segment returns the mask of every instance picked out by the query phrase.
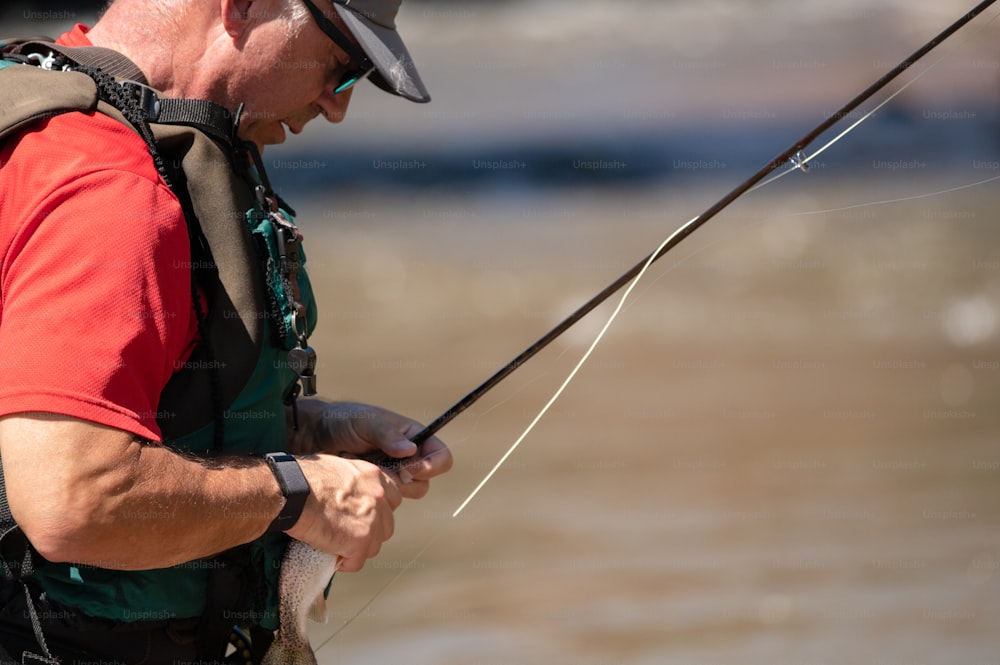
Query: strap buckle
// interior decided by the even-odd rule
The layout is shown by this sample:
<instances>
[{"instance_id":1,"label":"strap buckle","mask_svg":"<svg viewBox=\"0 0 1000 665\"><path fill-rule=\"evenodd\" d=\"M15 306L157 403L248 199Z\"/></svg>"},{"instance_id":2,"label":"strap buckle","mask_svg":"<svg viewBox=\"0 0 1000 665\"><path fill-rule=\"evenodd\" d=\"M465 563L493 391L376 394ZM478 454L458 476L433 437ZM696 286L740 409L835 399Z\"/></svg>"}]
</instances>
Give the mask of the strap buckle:
<instances>
[{"instance_id":1,"label":"strap buckle","mask_svg":"<svg viewBox=\"0 0 1000 665\"><path fill-rule=\"evenodd\" d=\"M42 69L52 71L59 69L62 71L70 71L71 65L63 59L62 61L58 60L63 56L52 51L47 53L35 52L29 53L25 56L28 62L34 64Z\"/></svg>"},{"instance_id":2,"label":"strap buckle","mask_svg":"<svg viewBox=\"0 0 1000 665\"><path fill-rule=\"evenodd\" d=\"M129 80L119 82L119 86L126 97L136 100L146 117L147 122L156 122L160 115L161 107L159 98L155 90L144 84L134 81Z\"/></svg>"}]
</instances>

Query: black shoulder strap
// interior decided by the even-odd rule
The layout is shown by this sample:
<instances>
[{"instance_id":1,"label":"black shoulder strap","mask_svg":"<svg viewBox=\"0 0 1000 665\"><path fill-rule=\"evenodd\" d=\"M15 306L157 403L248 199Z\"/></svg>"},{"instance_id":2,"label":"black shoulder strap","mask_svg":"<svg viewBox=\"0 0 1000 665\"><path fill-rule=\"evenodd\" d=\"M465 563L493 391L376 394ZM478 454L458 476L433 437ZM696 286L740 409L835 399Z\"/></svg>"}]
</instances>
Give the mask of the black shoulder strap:
<instances>
[{"instance_id":1,"label":"black shoulder strap","mask_svg":"<svg viewBox=\"0 0 1000 665\"><path fill-rule=\"evenodd\" d=\"M33 58L45 68L62 67L67 65L55 57L61 56L75 64L73 69L89 75L94 79L102 99L119 109L131 123L136 124L141 119L148 123L191 126L201 131L227 146L234 145L238 117L226 108L205 100L165 98L159 96L148 84L146 77L136 64L124 55L111 49L93 46L73 47L56 44L49 40L37 39L16 43L6 50L25 60ZM136 107L143 115L134 117L130 107ZM109 83L117 84L117 88L109 87Z\"/></svg>"},{"instance_id":2,"label":"black shoulder strap","mask_svg":"<svg viewBox=\"0 0 1000 665\"><path fill-rule=\"evenodd\" d=\"M205 100L187 99L161 98L159 102L159 113L150 120L158 124L190 126L201 131L223 145L231 147L235 144L239 117L238 111L234 113L219 105Z\"/></svg>"}]
</instances>

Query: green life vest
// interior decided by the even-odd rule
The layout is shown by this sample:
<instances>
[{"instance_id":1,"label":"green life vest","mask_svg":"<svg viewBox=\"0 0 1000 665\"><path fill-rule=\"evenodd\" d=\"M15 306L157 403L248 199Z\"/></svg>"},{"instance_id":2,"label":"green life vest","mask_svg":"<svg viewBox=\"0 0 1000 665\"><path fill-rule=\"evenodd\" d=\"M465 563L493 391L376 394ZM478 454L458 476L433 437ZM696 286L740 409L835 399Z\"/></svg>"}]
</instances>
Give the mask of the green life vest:
<instances>
[{"instance_id":1,"label":"green life vest","mask_svg":"<svg viewBox=\"0 0 1000 665\"><path fill-rule=\"evenodd\" d=\"M285 254L279 250L278 220L293 221L288 211L268 209L270 191L260 163L255 164L248 146L237 141L229 142L193 122L150 120L156 151L184 179L185 190L172 187L184 204L193 237L206 249L192 254L192 263L204 263L199 285L209 305L203 332L208 338L170 381L161 394L157 417L166 445L197 455L249 455L286 450L285 404L297 394L297 374L288 367L287 352L299 342L290 284L279 268ZM92 616L129 622L203 616L206 610L209 576L226 558L212 557L168 568L143 571L124 571L66 563L45 562L30 576L50 598ZM64 112L103 113L135 129L117 108L102 100L95 80L86 74L25 66L0 59L0 142L33 123ZM231 623L277 629L277 579L288 536L272 532L241 548L240 576L252 580L253 594L232 611ZM305 256L300 247L297 301L306 307L308 332L315 328L317 308L304 266ZM224 435L220 446L216 440L221 415ZM218 371L218 381L213 389L212 370Z\"/></svg>"}]
</instances>

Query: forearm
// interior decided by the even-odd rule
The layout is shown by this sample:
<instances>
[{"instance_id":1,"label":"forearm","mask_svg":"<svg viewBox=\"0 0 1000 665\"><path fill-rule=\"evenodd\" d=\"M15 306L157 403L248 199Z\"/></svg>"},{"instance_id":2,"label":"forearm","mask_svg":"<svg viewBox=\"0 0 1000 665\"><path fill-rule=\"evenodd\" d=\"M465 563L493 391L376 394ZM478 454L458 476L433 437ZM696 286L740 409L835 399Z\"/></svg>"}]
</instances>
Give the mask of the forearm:
<instances>
[{"instance_id":1,"label":"forearm","mask_svg":"<svg viewBox=\"0 0 1000 665\"><path fill-rule=\"evenodd\" d=\"M263 534L285 503L272 472L262 459L229 457L206 461L188 458L162 446L134 443L125 454L135 473L119 476L120 492L108 487L99 512L90 514L87 520L93 533L89 539L76 538L67 545L64 557L74 561L118 569L159 568L199 559L247 542ZM114 473L105 482L114 483Z\"/></svg>"},{"instance_id":2,"label":"forearm","mask_svg":"<svg viewBox=\"0 0 1000 665\"><path fill-rule=\"evenodd\" d=\"M207 462L189 458L161 445L141 443L130 434L84 422L50 417L11 417L0 420L0 439L8 497L15 519L42 556L55 561L68 561L118 569L143 569L164 567L202 558L251 540L264 532L284 503L274 477L264 461L250 458L221 458Z\"/></svg>"}]
</instances>

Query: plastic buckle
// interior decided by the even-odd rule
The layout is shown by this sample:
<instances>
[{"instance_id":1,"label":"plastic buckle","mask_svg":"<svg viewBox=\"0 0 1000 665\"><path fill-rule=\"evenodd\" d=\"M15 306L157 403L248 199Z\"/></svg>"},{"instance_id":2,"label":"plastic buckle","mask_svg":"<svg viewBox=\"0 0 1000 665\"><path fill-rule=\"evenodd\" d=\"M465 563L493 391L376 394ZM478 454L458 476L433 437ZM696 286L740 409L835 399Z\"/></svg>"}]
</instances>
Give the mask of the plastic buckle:
<instances>
[{"instance_id":1,"label":"plastic buckle","mask_svg":"<svg viewBox=\"0 0 1000 665\"><path fill-rule=\"evenodd\" d=\"M119 84L126 96L137 101L146 117L147 121L154 122L159 118L160 112L160 101L155 90L148 86L135 81L121 81Z\"/></svg>"},{"instance_id":2,"label":"plastic buckle","mask_svg":"<svg viewBox=\"0 0 1000 665\"><path fill-rule=\"evenodd\" d=\"M25 58L28 62L34 64L44 70L54 71L57 65L57 61L59 57L55 52L50 51L46 54L38 52L27 54ZM60 67L61 71L70 71L71 67L67 62Z\"/></svg>"}]
</instances>

